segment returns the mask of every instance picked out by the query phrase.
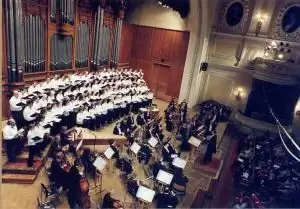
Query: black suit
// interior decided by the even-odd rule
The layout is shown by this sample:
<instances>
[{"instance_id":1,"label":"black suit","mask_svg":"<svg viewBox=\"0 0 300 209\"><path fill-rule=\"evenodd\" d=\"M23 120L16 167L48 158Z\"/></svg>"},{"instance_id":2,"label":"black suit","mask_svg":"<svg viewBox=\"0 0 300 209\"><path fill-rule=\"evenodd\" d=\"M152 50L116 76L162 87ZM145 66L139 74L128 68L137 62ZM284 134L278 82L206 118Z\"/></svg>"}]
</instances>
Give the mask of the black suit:
<instances>
[{"instance_id":1,"label":"black suit","mask_svg":"<svg viewBox=\"0 0 300 209\"><path fill-rule=\"evenodd\" d=\"M53 181L55 183L57 188L60 188L61 186L65 189L67 188L68 184L67 185L66 179L68 179L68 173L64 170L61 167L59 163L55 160L53 160L51 164L50 170L51 172L51 177L50 175L51 181Z\"/></svg>"},{"instance_id":2,"label":"black suit","mask_svg":"<svg viewBox=\"0 0 300 209\"><path fill-rule=\"evenodd\" d=\"M140 164L142 160L145 162L146 165L149 161L152 155L151 153L151 149L147 146L145 145L141 145L141 148L139 152L138 153L138 157Z\"/></svg>"},{"instance_id":3,"label":"black suit","mask_svg":"<svg viewBox=\"0 0 300 209\"><path fill-rule=\"evenodd\" d=\"M137 124L141 126L145 124L146 122L143 116L142 115L138 115L137 118Z\"/></svg>"},{"instance_id":4,"label":"black suit","mask_svg":"<svg viewBox=\"0 0 300 209\"><path fill-rule=\"evenodd\" d=\"M215 135L211 137L208 141L207 147L205 155L203 159L204 163L206 163L211 162L212 158L212 156L215 152L216 153L217 150L216 149L217 135Z\"/></svg>"},{"instance_id":5,"label":"black suit","mask_svg":"<svg viewBox=\"0 0 300 209\"><path fill-rule=\"evenodd\" d=\"M70 170L67 181L68 181L68 190L69 188L67 195L70 208L75 208L76 204L77 205L80 207L82 207L81 198L81 194L80 181L82 177L79 173L78 169L74 166L72 166L72 168Z\"/></svg>"},{"instance_id":6,"label":"black suit","mask_svg":"<svg viewBox=\"0 0 300 209\"><path fill-rule=\"evenodd\" d=\"M117 126L116 125L113 131L113 134L118 135L122 135L122 130L120 126L119 130Z\"/></svg>"}]
</instances>

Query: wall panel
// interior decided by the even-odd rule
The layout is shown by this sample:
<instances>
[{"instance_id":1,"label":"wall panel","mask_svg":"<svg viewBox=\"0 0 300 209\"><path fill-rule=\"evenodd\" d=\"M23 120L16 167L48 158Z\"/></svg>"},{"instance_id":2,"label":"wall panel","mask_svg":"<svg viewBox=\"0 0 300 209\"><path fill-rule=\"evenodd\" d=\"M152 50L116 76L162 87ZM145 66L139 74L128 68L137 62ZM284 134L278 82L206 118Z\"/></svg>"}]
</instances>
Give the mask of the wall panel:
<instances>
[{"instance_id":1,"label":"wall panel","mask_svg":"<svg viewBox=\"0 0 300 209\"><path fill-rule=\"evenodd\" d=\"M172 97L179 97L180 88L184 67L189 39L189 32L169 30L151 27L133 25L133 34L130 65L133 68L143 69L146 82L159 99L169 100Z\"/></svg>"}]
</instances>

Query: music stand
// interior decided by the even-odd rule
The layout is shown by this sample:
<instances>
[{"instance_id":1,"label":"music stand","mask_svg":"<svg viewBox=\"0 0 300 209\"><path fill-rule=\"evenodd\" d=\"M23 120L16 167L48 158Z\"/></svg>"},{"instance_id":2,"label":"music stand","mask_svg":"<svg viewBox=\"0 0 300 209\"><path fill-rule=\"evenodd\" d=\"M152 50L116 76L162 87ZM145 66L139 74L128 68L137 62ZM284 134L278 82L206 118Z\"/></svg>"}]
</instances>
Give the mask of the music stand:
<instances>
[{"instance_id":1,"label":"music stand","mask_svg":"<svg viewBox=\"0 0 300 209\"><path fill-rule=\"evenodd\" d=\"M157 145L158 141L156 138L152 137L148 140L149 145L150 144L154 149L156 145Z\"/></svg>"},{"instance_id":2,"label":"music stand","mask_svg":"<svg viewBox=\"0 0 300 209\"><path fill-rule=\"evenodd\" d=\"M174 175L163 170L159 170L159 171L157 175L156 180L157 180L162 183L166 185L170 185L172 181Z\"/></svg>"},{"instance_id":3,"label":"music stand","mask_svg":"<svg viewBox=\"0 0 300 209\"><path fill-rule=\"evenodd\" d=\"M173 162L172 160L172 165L176 166L176 167L184 169L187 163L188 162L178 157L176 158L174 158Z\"/></svg>"},{"instance_id":4,"label":"music stand","mask_svg":"<svg viewBox=\"0 0 300 209\"><path fill-rule=\"evenodd\" d=\"M139 186L138 190L136 194L136 196L141 203L141 207L138 208L144 208L142 207L148 206L148 204L152 203L153 200L155 195L155 191L146 187L142 186Z\"/></svg>"},{"instance_id":5,"label":"music stand","mask_svg":"<svg viewBox=\"0 0 300 209\"><path fill-rule=\"evenodd\" d=\"M111 164L111 160L113 159L111 159L115 152L111 147L108 147L105 151L104 153L105 157L109 160L109 164L110 164L108 167L110 171Z\"/></svg>"},{"instance_id":6,"label":"music stand","mask_svg":"<svg viewBox=\"0 0 300 209\"><path fill-rule=\"evenodd\" d=\"M135 142L134 142L130 148L130 149L135 155L135 160L137 160L137 155L139 151L141 148L141 146Z\"/></svg>"},{"instance_id":7,"label":"music stand","mask_svg":"<svg viewBox=\"0 0 300 209\"><path fill-rule=\"evenodd\" d=\"M191 150L189 154L189 159L190 161L193 155L194 155L195 149L199 147L201 143L201 140L193 136L192 135L188 141L188 143L192 145L191 148Z\"/></svg>"},{"instance_id":8,"label":"music stand","mask_svg":"<svg viewBox=\"0 0 300 209\"><path fill-rule=\"evenodd\" d=\"M103 158L99 156L100 157L97 157L93 164L94 167L96 168L95 173L94 181L95 183L95 191L98 187L100 191L95 193L97 194L101 193L105 190L102 190L102 174L103 176L102 172L106 165L107 165L107 161L103 159ZM98 186L97 183L99 180L100 184Z\"/></svg>"}]
</instances>

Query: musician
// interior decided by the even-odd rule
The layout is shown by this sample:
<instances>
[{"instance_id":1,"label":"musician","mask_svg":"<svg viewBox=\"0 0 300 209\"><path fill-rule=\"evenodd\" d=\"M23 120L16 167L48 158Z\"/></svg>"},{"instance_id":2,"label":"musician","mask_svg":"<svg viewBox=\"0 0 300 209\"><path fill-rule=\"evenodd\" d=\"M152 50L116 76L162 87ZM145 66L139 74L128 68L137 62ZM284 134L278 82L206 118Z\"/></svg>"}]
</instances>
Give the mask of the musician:
<instances>
[{"instance_id":1,"label":"musician","mask_svg":"<svg viewBox=\"0 0 300 209\"><path fill-rule=\"evenodd\" d=\"M140 164L143 160L144 162L145 165L148 164L149 161L152 156L152 151L150 147L149 148L148 144L143 144L142 143L141 148L138 153L138 159Z\"/></svg>"},{"instance_id":2,"label":"musician","mask_svg":"<svg viewBox=\"0 0 300 209\"><path fill-rule=\"evenodd\" d=\"M51 164L50 170L51 174L50 179L54 182L57 189L61 188L62 186L65 190L68 186L67 181L66 181L68 178L68 173L65 169L66 165L67 167L66 157L63 152L64 151L57 149L59 150L56 150L55 158L53 160Z\"/></svg>"},{"instance_id":3,"label":"musician","mask_svg":"<svg viewBox=\"0 0 300 209\"><path fill-rule=\"evenodd\" d=\"M134 179L132 176L127 182L127 189L128 193L132 195L134 197L136 197L136 194L138 190L139 186L139 181Z\"/></svg>"},{"instance_id":4,"label":"musician","mask_svg":"<svg viewBox=\"0 0 300 209\"><path fill-rule=\"evenodd\" d=\"M132 131L136 129L136 126L134 122L134 117L133 113L130 113L130 114L127 119L127 124L129 128L130 126L130 128Z\"/></svg>"},{"instance_id":5,"label":"musician","mask_svg":"<svg viewBox=\"0 0 300 209\"><path fill-rule=\"evenodd\" d=\"M188 143L188 139L189 141L191 131L189 130L191 129L189 125L188 127L188 123L183 123L183 124L179 129L180 137L182 142L180 147L181 151L186 151L190 150L190 144Z\"/></svg>"},{"instance_id":6,"label":"musician","mask_svg":"<svg viewBox=\"0 0 300 209\"><path fill-rule=\"evenodd\" d=\"M68 193L67 191L68 202L70 206L71 209L76 208L83 208L82 195L80 181L84 176L84 166L81 160L80 159L76 159L74 162L74 164L71 168L69 172L68 179L67 178L68 184Z\"/></svg>"},{"instance_id":7,"label":"musician","mask_svg":"<svg viewBox=\"0 0 300 209\"><path fill-rule=\"evenodd\" d=\"M71 134L74 134L74 132L70 132L70 134L67 130L67 127L65 126L63 126L60 131L60 146L61 146L63 150L73 153L73 154L76 158L77 154L76 151L76 147L72 144L70 138Z\"/></svg>"},{"instance_id":8,"label":"musician","mask_svg":"<svg viewBox=\"0 0 300 209\"><path fill-rule=\"evenodd\" d=\"M112 199L112 195L111 192L106 193L103 199L102 207L100 208L105 209L122 209L123 207L123 206L122 202L113 198Z\"/></svg>"},{"instance_id":9,"label":"musician","mask_svg":"<svg viewBox=\"0 0 300 209\"><path fill-rule=\"evenodd\" d=\"M164 143L164 146L162 150L163 161L167 162L171 162L174 157L171 156L175 155L179 156L179 153L177 151L170 142L170 138L168 141Z\"/></svg>"},{"instance_id":10,"label":"musician","mask_svg":"<svg viewBox=\"0 0 300 209\"><path fill-rule=\"evenodd\" d=\"M108 142L110 147L114 152L113 156L111 157L114 158L118 159L120 156L119 155L119 151L116 146L116 141L112 139L111 138Z\"/></svg>"},{"instance_id":11,"label":"musician","mask_svg":"<svg viewBox=\"0 0 300 209\"><path fill-rule=\"evenodd\" d=\"M124 131L121 129L121 125L119 121L114 128L113 133L113 134L123 136L125 135Z\"/></svg>"},{"instance_id":12,"label":"musician","mask_svg":"<svg viewBox=\"0 0 300 209\"><path fill-rule=\"evenodd\" d=\"M172 112L170 108L167 108L165 111L165 118L166 126L166 130L170 132L173 130L173 125L171 117L172 117Z\"/></svg>"},{"instance_id":13,"label":"musician","mask_svg":"<svg viewBox=\"0 0 300 209\"><path fill-rule=\"evenodd\" d=\"M5 141L6 145L6 150L9 163L10 162L16 162L16 157L17 151L20 145L20 138L22 135L22 130L18 131L18 129L15 122L13 118L10 118L7 123L3 129L3 137Z\"/></svg>"},{"instance_id":14,"label":"musician","mask_svg":"<svg viewBox=\"0 0 300 209\"><path fill-rule=\"evenodd\" d=\"M167 171L167 168L163 165L162 160L158 161L157 161L153 164L152 171L153 176L156 178L157 174L158 174L159 170L163 170Z\"/></svg>"},{"instance_id":15,"label":"musician","mask_svg":"<svg viewBox=\"0 0 300 209\"><path fill-rule=\"evenodd\" d=\"M216 131L212 131L212 133L207 136L205 140L207 144L207 146L205 154L203 158L203 163L205 164L210 163L212 159L212 155L215 153L216 153L217 136Z\"/></svg>"},{"instance_id":16,"label":"musician","mask_svg":"<svg viewBox=\"0 0 300 209\"><path fill-rule=\"evenodd\" d=\"M187 177L183 175L183 169L181 168L176 167L176 169L174 171L174 176L172 180L172 186L173 190L174 190L178 192L183 192L181 191L185 190L186 185L189 181Z\"/></svg>"},{"instance_id":17,"label":"musician","mask_svg":"<svg viewBox=\"0 0 300 209\"><path fill-rule=\"evenodd\" d=\"M146 122L146 121L144 117L144 114L139 114L137 117L137 124L141 126L142 126L147 123Z\"/></svg>"},{"instance_id":18,"label":"musician","mask_svg":"<svg viewBox=\"0 0 300 209\"><path fill-rule=\"evenodd\" d=\"M118 159L117 159L116 163L116 167L120 169L126 176L132 173L133 170L131 164L130 160L125 158L120 158Z\"/></svg>"},{"instance_id":19,"label":"musician","mask_svg":"<svg viewBox=\"0 0 300 209\"><path fill-rule=\"evenodd\" d=\"M171 191L169 187L165 187L163 192L162 193L158 193L155 197L155 198L157 201L157 208L176 208L176 207L178 203L177 197L176 197L175 193Z\"/></svg>"},{"instance_id":20,"label":"musician","mask_svg":"<svg viewBox=\"0 0 300 209\"><path fill-rule=\"evenodd\" d=\"M9 101L10 109L12 116L16 123L17 128L21 128L22 124L22 111L23 107L19 104L23 102L22 101L20 97L18 92L16 91L14 91L12 96Z\"/></svg>"}]
</instances>

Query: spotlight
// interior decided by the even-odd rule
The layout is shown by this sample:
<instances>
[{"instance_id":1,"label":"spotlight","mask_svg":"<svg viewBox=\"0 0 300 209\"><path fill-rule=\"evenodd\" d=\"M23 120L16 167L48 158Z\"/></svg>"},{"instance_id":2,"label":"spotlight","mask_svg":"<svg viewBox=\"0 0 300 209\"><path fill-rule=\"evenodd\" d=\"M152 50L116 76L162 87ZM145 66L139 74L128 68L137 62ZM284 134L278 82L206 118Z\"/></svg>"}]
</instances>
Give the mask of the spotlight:
<instances>
[{"instance_id":1,"label":"spotlight","mask_svg":"<svg viewBox=\"0 0 300 209\"><path fill-rule=\"evenodd\" d=\"M270 55L269 54L267 51L265 54L266 57Z\"/></svg>"},{"instance_id":2,"label":"spotlight","mask_svg":"<svg viewBox=\"0 0 300 209\"><path fill-rule=\"evenodd\" d=\"M157 2L159 3L157 4L162 5L162 2L160 1Z\"/></svg>"},{"instance_id":3,"label":"spotlight","mask_svg":"<svg viewBox=\"0 0 300 209\"><path fill-rule=\"evenodd\" d=\"M283 58L283 54L278 54L278 58L281 59Z\"/></svg>"}]
</instances>

